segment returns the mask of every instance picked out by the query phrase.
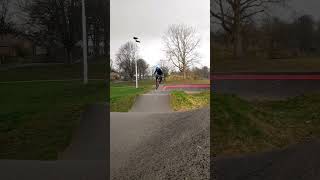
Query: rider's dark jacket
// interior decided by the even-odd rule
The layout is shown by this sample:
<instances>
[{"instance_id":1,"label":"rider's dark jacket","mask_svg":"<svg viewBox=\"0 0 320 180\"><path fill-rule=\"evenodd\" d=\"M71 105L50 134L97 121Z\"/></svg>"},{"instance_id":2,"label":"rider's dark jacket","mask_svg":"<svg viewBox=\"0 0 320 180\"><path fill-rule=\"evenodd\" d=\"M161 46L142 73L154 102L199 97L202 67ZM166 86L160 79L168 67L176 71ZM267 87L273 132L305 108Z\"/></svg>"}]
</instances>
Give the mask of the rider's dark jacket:
<instances>
[{"instance_id":1,"label":"rider's dark jacket","mask_svg":"<svg viewBox=\"0 0 320 180\"><path fill-rule=\"evenodd\" d=\"M154 73L154 74L162 76L160 75L163 75L163 73L161 69L160 68L156 68L155 72Z\"/></svg>"}]
</instances>

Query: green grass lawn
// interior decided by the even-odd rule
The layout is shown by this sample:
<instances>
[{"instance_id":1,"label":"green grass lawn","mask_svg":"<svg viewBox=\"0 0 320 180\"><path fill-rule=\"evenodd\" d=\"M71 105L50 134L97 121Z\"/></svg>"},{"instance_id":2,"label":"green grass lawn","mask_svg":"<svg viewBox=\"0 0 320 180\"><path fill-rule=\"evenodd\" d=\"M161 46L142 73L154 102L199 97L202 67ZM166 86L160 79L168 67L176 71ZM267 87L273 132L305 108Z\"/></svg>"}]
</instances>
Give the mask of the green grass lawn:
<instances>
[{"instance_id":1,"label":"green grass lawn","mask_svg":"<svg viewBox=\"0 0 320 180\"><path fill-rule=\"evenodd\" d=\"M151 90L155 85L155 81L153 80L141 80L143 81L139 81L139 87L137 90L135 87L135 82L117 82L119 83L112 82L110 85L110 96L111 112L128 112L131 108L135 101L135 98L139 95L147 92ZM168 81L162 82L166 85L171 84L205 84L210 83L209 80L182 80L178 81ZM193 95L189 96L189 95L185 96L188 98L190 97L190 103L195 103L191 105L194 109L194 107L202 105L203 101L199 100L204 97L202 96L206 96L210 93L206 92L208 93L202 93L198 95ZM178 108L185 108L181 103L180 107L177 106L179 106L176 102L175 105L177 109L178 110L183 110Z\"/></svg>"},{"instance_id":2,"label":"green grass lawn","mask_svg":"<svg viewBox=\"0 0 320 180\"><path fill-rule=\"evenodd\" d=\"M271 101L249 102L232 95L222 95L214 94L212 99L211 106L212 115L211 120L211 130L212 152L218 155L239 154L264 151L277 148L281 148L291 144L297 143L306 139L320 137L320 114L319 110L320 106L320 95L316 95L302 96L282 101Z\"/></svg>"},{"instance_id":3,"label":"green grass lawn","mask_svg":"<svg viewBox=\"0 0 320 180\"><path fill-rule=\"evenodd\" d=\"M139 88L137 89L134 82L128 82L110 83L110 102L111 112L128 112L131 108L134 103L136 97L140 94L142 94L152 89L152 88L154 81L148 80L144 80L146 81L139 81Z\"/></svg>"},{"instance_id":4,"label":"green grass lawn","mask_svg":"<svg viewBox=\"0 0 320 180\"><path fill-rule=\"evenodd\" d=\"M44 66L22 67L3 71L0 71L0 81L18 81L41 80L50 80L73 79L83 79L83 68L82 63L77 63L79 64L74 64L70 65L66 64L61 64ZM107 67L106 63L102 62L98 63L88 63L88 77L92 79L106 79L106 75Z\"/></svg>"},{"instance_id":5,"label":"green grass lawn","mask_svg":"<svg viewBox=\"0 0 320 180\"><path fill-rule=\"evenodd\" d=\"M281 59L244 59L240 60L228 59L213 59L213 71L217 73L222 72L320 72L320 58L310 57L304 58Z\"/></svg>"},{"instance_id":6,"label":"green grass lawn","mask_svg":"<svg viewBox=\"0 0 320 180\"><path fill-rule=\"evenodd\" d=\"M209 91L205 91L200 93L190 94L188 94L183 91L173 91L170 95L170 102L171 106L174 111L185 111L199 108L207 106L209 106L210 98L210 93Z\"/></svg>"},{"instance_id":7,"label":"green grass lawn","mask_svg":"<svg viewBox=\"0 0 320 180\"><path fill-rule=\"evenodd\" d=\"M73 131L79 121L80 115L86 105L93 103L106 102L107 94L105 81L92 81L85 87L80 80L72 82L44 82L20 83L0 84L0 92L1 96L0 107L0 159L35 159L40 160L56 159L59 152L62 152L70 142Z\"/></svg>"}]
</instances>

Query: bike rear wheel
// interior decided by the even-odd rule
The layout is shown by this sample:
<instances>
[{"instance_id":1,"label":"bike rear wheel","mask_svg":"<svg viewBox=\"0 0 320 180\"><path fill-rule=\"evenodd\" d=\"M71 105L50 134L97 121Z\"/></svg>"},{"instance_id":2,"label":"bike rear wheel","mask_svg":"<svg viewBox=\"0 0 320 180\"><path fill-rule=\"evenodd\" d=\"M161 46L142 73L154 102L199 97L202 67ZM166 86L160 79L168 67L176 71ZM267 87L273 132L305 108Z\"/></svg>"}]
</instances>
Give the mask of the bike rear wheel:
<instances>
[{"instance_id":1,"label":"bike rear wheel","mask_svg":"<svg viewBox=\"0 0 320 180\"><path fill-rule=\"evenodd\" d=\"M159 78L157 78L156 81L156 89L158 89L159 85Z\"/></svg>"}]
</instances>

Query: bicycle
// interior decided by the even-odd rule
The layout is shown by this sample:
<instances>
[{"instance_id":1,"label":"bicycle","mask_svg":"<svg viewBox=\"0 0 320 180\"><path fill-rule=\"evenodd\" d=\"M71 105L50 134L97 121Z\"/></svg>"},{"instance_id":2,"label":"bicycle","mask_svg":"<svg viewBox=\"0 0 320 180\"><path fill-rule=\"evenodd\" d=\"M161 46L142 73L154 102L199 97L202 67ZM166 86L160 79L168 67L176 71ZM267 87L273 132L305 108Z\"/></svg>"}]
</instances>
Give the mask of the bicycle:
<instances>
[{"instance_id":1,"label":"bicycle","mask_svg":"<svg viewBox=\"0 0 320 180\"><path fill-rule=\"evenodd\" d=\"M156 76L156 90L157 90L159 86L162 79L162 76Z\"/></svg>"}]
</instances>

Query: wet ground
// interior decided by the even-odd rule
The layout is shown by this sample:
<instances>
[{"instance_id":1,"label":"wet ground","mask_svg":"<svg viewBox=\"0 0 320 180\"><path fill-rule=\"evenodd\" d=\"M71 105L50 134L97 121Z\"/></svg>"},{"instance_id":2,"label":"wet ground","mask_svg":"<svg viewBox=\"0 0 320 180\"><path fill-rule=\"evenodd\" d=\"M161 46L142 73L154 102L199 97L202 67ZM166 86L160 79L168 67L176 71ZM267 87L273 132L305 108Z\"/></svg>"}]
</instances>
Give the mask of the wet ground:
<instances>
[{"instance_id":1,"label":"wet ground","mask_svg":"<svg viewBox=\"0 0 320 180\"><path fill-rule=\"evenodd\" d=\"M111 113L111 175L112 179L130 179L134 180L143 179L147 180L152 179L209 179L210 147L210 113L209 108L188 112L174 112L170 109L169 96L168 91L155 90L137 98L136 103L129 113Z\"/></svg>"},{"instance_id":2,"label":"wet ground","mask_svg":"<svg viewBox=\"0 0 320 180\"><path fill-rule=\"evenodd\" d=\"M300 180L315 180L320 179L320 156L318 152L320 151L320 144L318 140L311 141L295 145L279 150L275 150L267 152L251 154L247 154L239 156L216 157L211 165L212 167L211 176L218 180ZM259 74L242 73L241 76L232 74L216 77L213 84L211 85L214 92L224 94L234 94L248 100L257 99L284 99L305 94L320 93L320 73L308 73L304 74L298 73L281 74L277 73Z\"/></svg>"},{"instance_id":3,"label":"wet ground","mask_svg":"<svg viewBox=\"0 0 320 180\"><path fill-rule=\"evenodd\" d=\"M286 99L286 98L305 94L316 93L320 93L320 80L214 80L214 83L212 85L213 92L219 93L234 94L247 99Z\"/></svg>"},{"instance_id":4,"label":"wet ground","mask_svg":"<svg viewBox=\"0 0 320 180\"><path fill-rule=\"evenodd\" d=\"M263 153L259 153L247 155L230 157L218 157L214 161L211 173L217 180L320 180L320 143L317 139L312 141L290 146L287 148Z\"/></svg>"}]
</instances>

